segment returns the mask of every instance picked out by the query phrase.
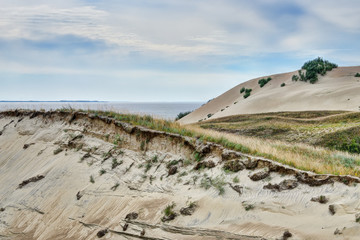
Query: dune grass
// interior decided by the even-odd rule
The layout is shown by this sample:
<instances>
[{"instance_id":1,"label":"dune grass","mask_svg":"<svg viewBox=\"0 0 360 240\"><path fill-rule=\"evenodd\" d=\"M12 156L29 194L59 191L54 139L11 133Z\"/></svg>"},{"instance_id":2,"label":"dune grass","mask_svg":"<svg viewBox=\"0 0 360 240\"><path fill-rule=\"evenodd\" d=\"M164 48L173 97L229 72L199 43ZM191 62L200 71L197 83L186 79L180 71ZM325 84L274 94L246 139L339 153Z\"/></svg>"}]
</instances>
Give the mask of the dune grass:
<instances>
[{"instance_id":1,"label":"dune grass","mask_svg":"<svg viewBox=\"0 0 360 240\"><path fill-rule=\"evenodd\" d=\"M176 122L160 119L156 119L148 115L124 114L107 111L77 110L97 115L107 116L117 120L129 123L133 125L142 126L152 129L196 138L200 140L217 143L227 148L256 156L267 158L299 169L310 171L321 174L347 175L360 176L360 156L357 154L352 154L345 152L307 145L302 143L287 143L283 141L270 139L269 140L245 136L241 136L229 133L221 132L210 129L205 129L196 124L183 126Z\"/></svg>"}]
</instances>

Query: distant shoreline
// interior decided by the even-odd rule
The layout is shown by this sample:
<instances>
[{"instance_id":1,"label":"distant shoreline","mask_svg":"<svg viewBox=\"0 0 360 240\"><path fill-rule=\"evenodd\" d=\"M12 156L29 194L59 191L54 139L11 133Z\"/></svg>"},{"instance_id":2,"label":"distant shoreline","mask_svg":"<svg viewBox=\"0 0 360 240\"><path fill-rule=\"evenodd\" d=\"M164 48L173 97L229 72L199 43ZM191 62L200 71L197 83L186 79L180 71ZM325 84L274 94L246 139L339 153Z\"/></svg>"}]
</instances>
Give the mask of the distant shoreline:
<instances>
[{"instance_id":1,"label":"distant shoreline","mask_svg":"<svg viewBox=\"0 0 360 240\"><path fill-rule=\"evenodd\" d=\"M40 101L36 100L22 101L21 100L17 101L16 100L12 101L4 100L0 100L0 102L108 102L106 101L89 100L68 100L52 101Z\"/></svg>"}]
</instances>

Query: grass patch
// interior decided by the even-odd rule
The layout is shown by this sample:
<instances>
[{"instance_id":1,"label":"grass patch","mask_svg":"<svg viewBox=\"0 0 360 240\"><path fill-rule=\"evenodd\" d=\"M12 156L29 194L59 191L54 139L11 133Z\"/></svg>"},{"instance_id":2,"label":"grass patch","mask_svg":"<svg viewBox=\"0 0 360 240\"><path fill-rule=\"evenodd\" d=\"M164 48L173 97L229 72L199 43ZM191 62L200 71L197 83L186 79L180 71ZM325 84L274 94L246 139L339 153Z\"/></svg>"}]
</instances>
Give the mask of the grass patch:
<instances>
[{"instance_id":1,"label":"grass patch","mask_svg":"<svg viewBox=\"0 0 360 240\"><path fill-rule=\"evenodd\" d=\"M228 133L215 131L210 129L204 129L197 125L188 125L182 126L178 123L172 121L155 119L150 116L143 116L128 114L121 114L112 112L86 111L82 111L113 118L117 120L129 123L136 126L139 125L152 129L181 135L196 138L205 141L217 143L227 148L256 156L264 157L270 159L304 170L313 171L316 173L339 174L359 176L357 168L350 168L343 164L339 164L342 160L331 160L334 155L341 155L358 160L360 159L359 155L352 155L333 149L328 149L316 146L316 147L305 144L298 140L289 143L284 140L270 139L262 139L244 136L240 136ZM360 113L356 112L332 111L308 111L306 112L291 112L269 113L250 115L241 115L214 120L209 123L223 122L232 123L247 123L250 125L257 121L271 121L275 119L284 119L285 124L295 125L295 123L309 127L308 122L319 126L325 123L330 124L335 123L340 126L342 121L346 124L358 124L360 117ZM74 111L69 109L66 111ZM295 150L291 148L295 146ZM313 130L307 129L311 132Z\"/></svg>"},{"instance_id":2,"label":"grass patch","mask_svg":"<svg viewBox=\"0 0 360 240\"><path fill-rule=\"evenodd\" d=\"M216 188L218 190L218 194L222 196L225 192L225 190L224 186L226 185L225 179L224 181L224 176L218 176L214 178L209 177L207 174L204 174L202 180L201 178L200 187L205 189L206 190L210 189L212 187Z\"/></svg>"},{"instance_id":3,"label":"grass patch","mask_svg":"<svg viewBox=\"0 0 360 240\"><path fill-rule=\"evenodd\" d=\"M175 208L176 204L174 202L171 204L166 206L166 207L163 211L163 212L165 216L169 216L174 214L176 213L172 210Z\"/></svg>"},{"instance_id":4,"label":"grass patch","mask_svg":"<svg viewBox=\"0 0 360 240\"><path fill-rule=\"evenodd\" d=\"M233 183L239 183L240 181L238 177L236 175L233 179Z\"/></svg>"}]
</instances>

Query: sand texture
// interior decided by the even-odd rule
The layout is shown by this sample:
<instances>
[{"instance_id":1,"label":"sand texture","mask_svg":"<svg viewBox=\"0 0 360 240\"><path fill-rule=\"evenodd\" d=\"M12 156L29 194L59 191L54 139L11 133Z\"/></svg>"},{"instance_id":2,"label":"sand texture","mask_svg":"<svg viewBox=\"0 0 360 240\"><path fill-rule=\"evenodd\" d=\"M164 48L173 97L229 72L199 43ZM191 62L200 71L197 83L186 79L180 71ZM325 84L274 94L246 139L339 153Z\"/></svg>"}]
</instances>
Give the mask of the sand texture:
<instances>
[{"instance_id":1,"label":"sand texture","mask_svg":"<svg viewBox=\"0 0 360 240\"><path fill-rule=\"evenodd\" d=\"M325 76L319 76L319 81L315 84L299 81L295 82L291 80L292 76L297 73L297 71L286 73L266 76L264 78L271 77L271 81L261 88L258 83L258 80L264 77L256 78L240 84L212 100L184 118L180 119L179 123L186 124L195 123L200 121L234 115L270 112L290 111L341 110L356 111L360 111L360 78L353 76L360 71L360 66L354 67L339 67L327 72ZM239 90L243 87L252 89L251 96L245 99ZM280 87L282 83L286 83L284 87ZM209 119L208 114L213 114Z\"/></svg>"},{"instance_id":2,"label":"sand texture","mask_svg":"<svg viewBox=\"0 0 360 240\"><path fill-rule=\"evenodd\" d=\"M150 239L284 239L283 234L287 229L292 235L291 239L360 239L360 223L356 222L356 214L360 213L360 178L313 174L297 170L266 159L258 158L225 149L219 145L200 142L194 139L133 126L110 119L82 113L2 112L0 118L0 239L99 239ZM174 220L162 222L165 206L175 203L173 210L176 216ZM193 201L196 206L188 211L189 215L181 215L180 209L188 206ZM310 200L319 196L325 203ZM133 212L137 214L137 218L125 217ZM100 176L101 169L106 170ZM338 73L334 71L329 76Z\"/></svg>"}]
</instances>

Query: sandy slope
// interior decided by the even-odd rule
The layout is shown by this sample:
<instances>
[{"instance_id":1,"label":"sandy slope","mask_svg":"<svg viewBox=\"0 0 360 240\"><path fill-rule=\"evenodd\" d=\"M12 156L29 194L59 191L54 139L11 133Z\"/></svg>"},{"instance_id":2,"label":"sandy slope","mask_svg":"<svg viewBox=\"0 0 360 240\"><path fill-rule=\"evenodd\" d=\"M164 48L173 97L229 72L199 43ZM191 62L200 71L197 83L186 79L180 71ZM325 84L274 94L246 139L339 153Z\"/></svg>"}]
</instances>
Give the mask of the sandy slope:
<instances>
[{"instance_id":1,"label":"sandy slope","mask_svg":"<svg viewBox=\"0 0 360 240\"><path fill-rule=\"evenodd\" d=\"M350 185L331 181L325 176L309 181L313 183L324 181L329 184L313 187L301 181L295 189L278 192L262 188L269 183L278 183L286 179L297 179L305 173L262 159L254 158L224 149L216 145L205 145L194 140L174 135L170 135L119 124L107 119L90 118L83 115L68 115L55 113L36 116L16 116L0 115L0 197L0 225L0 239L97 239L96 234L106 228L109 232L101 239L280 239L287 228L293 235L292 239L357 239L360 234L360 223L355 223L355 214L360 212L360 185L356 184L360 179L354 178L341 178ZM191 159L195 150L204 155L203 162L213 161L216 166L208 169L194 170L194 164L184 167L185 159ZM224 163L238 160L257 164L236 173L225 173L222 169ZM224 195L219 195L217 188L211 187L207 190L200 187L200 182L207 178L215 179L216 175L226 182ZM175 211L179 214L174 221L162 223L163 209L172 202L176 203ZM265 165L271 170L270 176L260 181L253 181L248 177L255 172L262 170ZM185 206L190 201L197 201L198 207L191 216L179 215L180 208ZM177 166L177 174L168 176L167 162L183 159ZM131 212L137 212L140 216L135 220L130 222L127 231L123 231L126 215ZM37 175L44 175L43 179L18 188L21 182ZM329 202L325 204L310 201L311 197L323 195L329 198ZM155 157L159 160L146 172L144 166L146 161ZM229 183L243 187L241 195L232 189ZM112 159L124 162L112 170ZM336 213L332 216L328 209L330 204L335 205ZM112 141L121 138L121 147L116 147ZM254 209L246 211L244 206L252 204ZM342 230L342 235L333 235L337 228ZM91 155L81 162L80 160L88 151ZM109 188L119 182L119 187L114 191ZM89 183L90 174L94 177L95 183ZM239 183L232 183L235 176L239 177ZM53 151L60 148L64 150L55 155ZM100 176L99 169L105 169L106 173ZM34 144L25 149L23 144ZM140 234L144 228L145 236ZM77 200L78 192L82 197Z\"/></svg>"},{"instance_id":2,"label":"sandy slope","mask_svg":"<svg viewBox=\"0 0 360 240\"><path fill-rule=\"evenodd\" d=\"M184 124L195 123L202 119L206 121L208 114L214 114L210 119L239 114L246 114L266 112L293 111L318 110L343 110L356 111L360 110L360 78L354 77L355 73L360 72L360 66L355 67L340 67L328 72L324 77L320 76L319 80L316 84L312 84L299 81L294 83L291 78L297 71L283 74L269 75L273 79L261 89L257 81L263 77L253 79L238 85L206 104L187 116L181 119L180 123ZM251 96L245 100L240 92L241 87L252 88ZM287 84L284 88L279 86L283 83Z\"/></svg>"}]
</instances>

